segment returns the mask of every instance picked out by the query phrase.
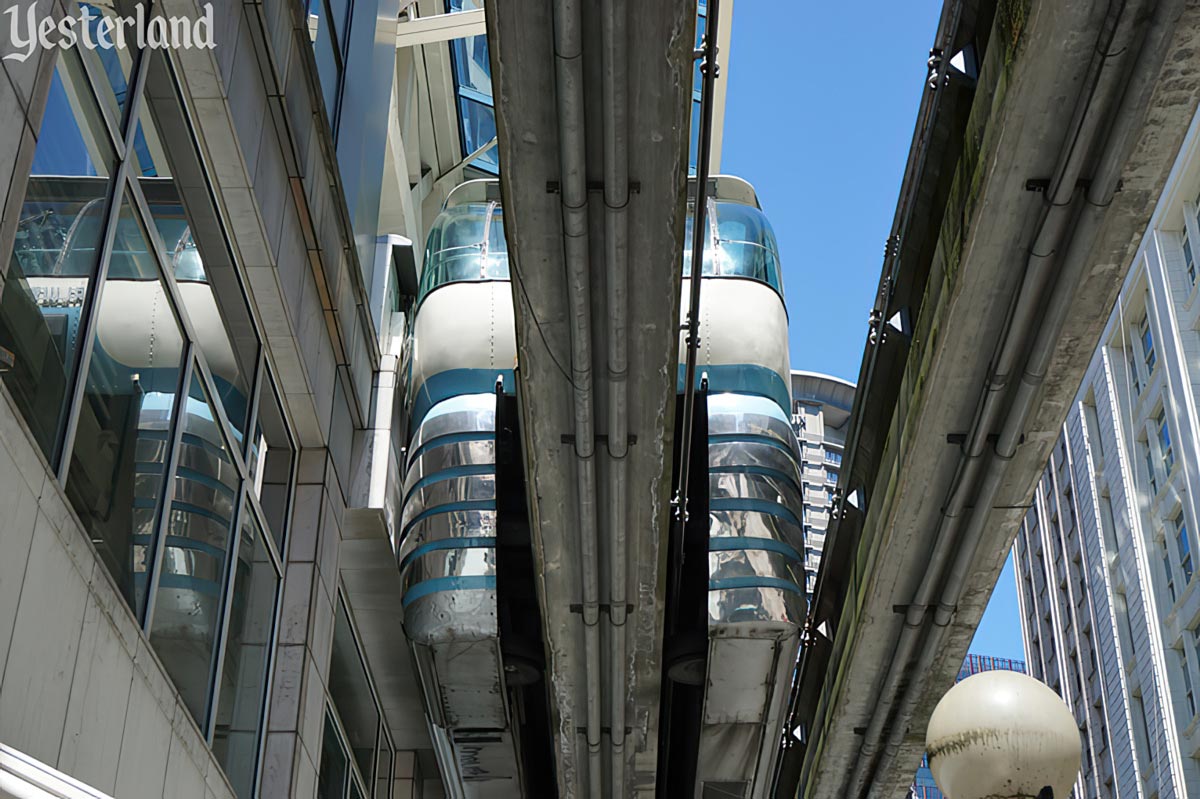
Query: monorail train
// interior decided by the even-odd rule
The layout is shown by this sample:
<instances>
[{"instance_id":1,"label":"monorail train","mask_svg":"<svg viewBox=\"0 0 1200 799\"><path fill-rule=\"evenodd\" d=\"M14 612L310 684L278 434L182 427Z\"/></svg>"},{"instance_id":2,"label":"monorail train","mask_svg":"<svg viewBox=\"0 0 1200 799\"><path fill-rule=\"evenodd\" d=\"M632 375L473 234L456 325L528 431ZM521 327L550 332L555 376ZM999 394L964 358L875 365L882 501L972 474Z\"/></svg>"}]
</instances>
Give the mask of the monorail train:
<instances>
[{"instance_id":1,"label":"monorail train","mask_svg":"<svg viewBox=\"0 0 1200 799\"><path fill-rule=\"evenodd\" d=\"M499 516L497 419L505 397L514 393L515 325L498 182L470 181L453 190L429 234L420 283L405 349L409 442L404 455L403 504L395 550L404 585L404 624L432 723L431 730L445 779L470 797L504 796L522 782L513 721L507 698L510 675L506 675L497 594L497 544Z\"/></svg>"},{"instance_id":2,"label":"monorail train","mask_svg":"<svg viewBox=\"0 0 1200 799\"><path fill-rule=\"evenodd\" d=\"M789 691L806 613L800 451L790 421L788 325L777 244L752 187L740 178L721 176L712 179L707 200L699 314L698 387L704 389L707 423L707 607L706 669L694 768L697 785L718 785L730 795L758 797L768 793L788 710ZM686 318L693 271L690 252L693 216L689 216L685 247L681 318ZM686 344L680 340L679 392L683 393Z\"/></svg>"},{"instance_id":3,"label":"monorail train","mask_svg":"<svg viewBox=\"0 0 1200 799\"><path fill-rule=\"evenodd\" d=\"M528 776L521 764L533 731L515 718L507 697L511 687L541 679L531 667L528 674L518 665L525 656L533 667L542 655L538 629L529 629L529 613L517 614L498 601L498 562L505 557L506 507L517 507L504 484L511 469L497 470L497 463L519 457L514 406L515 324L502 214L496 181L471 181L453 191L429 235L420 289L411 315L407 345L408 446L404 457L403 508L394 544L405 591L404 616L446 780L464 797L515 796ZM805 616L800 451L791 428L786 317L776 241L751 187L739 178L719 177L712 181L705 222L697 381L703 381L703 412L696 419L708 425L700 452L707 454L707 490L697 492L706 512L697 515L708 569L701 575L700 604L707 606L692 666L667 670L667 676L694 687L680 689L680 701L692 701L695 725L683 745L691 748L695 782L743 787L738 796L764 796L783 732L790 684ZM513 642L514 615L526 619L525 640ZM531 574L525 599L537 621ZM685 256L683 296L686 305L691 259ZM681 340L679 391L683 393L685 351Z\"/></svg>"}]
</instances>

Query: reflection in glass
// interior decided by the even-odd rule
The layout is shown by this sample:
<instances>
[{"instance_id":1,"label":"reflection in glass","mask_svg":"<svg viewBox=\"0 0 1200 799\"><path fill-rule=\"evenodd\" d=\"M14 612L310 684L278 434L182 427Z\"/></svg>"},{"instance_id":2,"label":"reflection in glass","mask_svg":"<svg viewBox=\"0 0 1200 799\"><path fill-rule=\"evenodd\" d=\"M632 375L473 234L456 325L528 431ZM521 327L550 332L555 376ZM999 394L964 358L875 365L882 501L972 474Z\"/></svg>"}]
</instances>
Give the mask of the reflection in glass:
<instances>
[{"instance_id":1,"label":"reflection in glass","mask_svg":"<svg viewBox=\"0 0 1200 799\"><path fill-rule=\"evenodd\" d=\"M219 217L208 193L198 189L206 180L194 148L185 145L192 137L179 104L151 94L141 109L138 130L145 140L145 151L136 153L136 162L143 164L143 173L138 182L155 225L168 271L175 277L180 296L216 386L216 391L223 409L234 430L235 443L240 449L250 414L250 398L259 351L258 339L234 262L223 239ZM166 91L167 75L157 53L152 58L148 85L160 93ZM172 147L169 159L162 149L162 141L182 145Z\"/></svg>"},{"instance_id":2,"label":"reflection in glass","mask_svg":"<svg viewBox=\"0 0 1200 799\"><path fill-rule=\"evenodd\" d=\"M702 274L706 276L748 277L769 284L782 294L782 279L778 256L778 249L773 232L764 214L756 207L734 202L710 201L704 222L707 229L704 246ZM683 261L683 273L685 277L691 275L691 259L693 216L690 207L685 230Z\"/></svg>"},{"instance_id":3,"label":"reflection in glass","mask_svg":"<svg viewBox=\"0 0 1200 799\"><path fill-rule=\"evenodd\" d=\"M241 443L249 415L251 387L258 353L258 342L245 301L231 264L219 269L212 280L195 242L189 222L170 178L147 179L139 180L164 247L163 256L175 277L181 299L197 336L197 342L211 371L222 406L233 428L237 443Z\"/></svg>"},{"instance_id":4,"label":"reflection in glass","mask_svg":"<svg viewBox=\"0 0 1200 799\"><path fill-rule=\"evenodd\" d=\"M222 668L221 689L213 742L213 748L239 798L250 799L253 793L259 734L265 698L266 675L279 576L266 548L261 529L248 508L242 523L228 628L225 658Z\"/></svg>"},{"instance_id":5,"label":"reflection in glass","mask_svg":"<svg viewBox=\"0 0 1200 799\"><path fill-rule=\"evenodd\" d=\"M480 35L453 40L449 44L454 73L455 89L459 104L459 117L463 156L469 156L496 137L496 128L490 58L486 36ZM492 146L471 161L471 166L492 174L499 174L498 146ZM449 13L482 8L482 0L447 0L446 9Z\"/></svg>"},{"instance_id":6,"label":"reflection in glass","mask_svg":"<svg viewBox=\"0 0 1200 799\"><path fill-rule=\"evenodd\" d=\"M130 605L140 617L143 610L156 511L163 488L171 419L182 366L183 336L153 258L148 257L145 239L127 198L122 203L112 264L97 314L97 330L65 489L100 555Z\"/></svg>"},{"instance_id":7,"label":"reflection in glass","mask_svg":"<svg viewBox=\"0 0 1200 799\"><path fill-rule=\"evenodd\" d=\"M366 669L356 644L345 605L339 600L337 605L330 670L329 693L347 738L360 774L367 780L371 780L380 717L369 682Z\"/></svg>"},{"instance_id":8,"label":"reflection in glass","mask_svg":"<svg viewBox=\"0 0 1200 799\"><path fill-rule=\"evenodd\" d=\"M269 383L264 381L258 417L249 449L248 468L254 494L259 500L267 525L279 551L284 552L283 542L289 497L289 489L294 460L294 454L280 403Z\"/></svg>"},{"instance_id":9,"label":"reflection in glass","mask_svg":"<svg viewBox=\"0 0 1200 799\"><path fill-rule=\"evenodd\" d=\"M344 799L350 770L348 757L343 747L335 724L331 716L326 713L318 778L317 799Z\"/></svg>"},{"instance_id":10,"label":"reflection in glass","mask_svg":"<svg viewBox=\"0 0 1200 799\"><path fill-rule=\"evenodd\" d=\"M463 96L460 100L460 106L464 156L472 153L492 141L497 135L497 131L494 108L490 105ZM477 166L485 153L471 163Z\"/></svg>"},{"instance_id":11,"label":"reflection in glass","mask_svg":"<svg viewBox=\"0 0 1200 799\"><path fill-rule=\"evenodd\" d=\"M324 98L328 119L335 135L337 131L337 113L340 102L340 92L345 52L347 14L349 5L347 0L331 0L331 8L326 7L324 0L310 0L308 7L310 24L316 23L316 32L313 44L319 80Z\"/></svg>"},{"instance_id":12,"label":"reflection in glass","mask_svg":"<svg viewBox=\"0 0 1200 799\"><path fill-rule=\"evenodd\" d=\"M75 49L84 63L102 103L111 114L114 122L120 124L128 99L129 83L135 51L132 37L126 37L126 47L79 47ZM86 18L92 41L100 43L115 41L111 33L117 18L126 16L133 11L131 0L95 0L95 2L78 2L79 9L88 11Z\"/></svg>"},{"instance_id":13,"label":"reflection in glass","mask_svg":"<svg viewBox=\"0 0 1200 799\"><path fill-rule=\"evenodd\" d=\"M491 76L491 68L486 35L478 35L451 40L450 44L452 51L455 76L459 89L464 95L474 92L480 95L477 99L486 102L491 102L493 95ZM451 5L463 5L460 1ZM473 4L467 3L468 8Z\"/></svg>"},{"instance_id":14,"label":"reflection in glass","mask_svg":"<svg viewBox=\"0 0 1200 799\"><path fill-rule=\"evenodd\" d=\"M182 416L183 427L157 595L150 634L151 641L197 723L204 725L229 541L235 509L239 480L211 404L197 373L191 383Z\"/></svg>"},{"instance_id":15,"label":"reflection in glass","mask_svg":"<svg viewBox=\"0 0 1200 799\"><path fill-rule=\"evenodd\" d=\"M63 54L52 76L50 91L24 203L19 212L13 252L0 291L0 373L43 453L53 461L69 383L78 358L83 316L98 264L108 206L109 180L116 158L98 109L87 92L79 92L70 54Z\"/></svg>"}]
</instances>

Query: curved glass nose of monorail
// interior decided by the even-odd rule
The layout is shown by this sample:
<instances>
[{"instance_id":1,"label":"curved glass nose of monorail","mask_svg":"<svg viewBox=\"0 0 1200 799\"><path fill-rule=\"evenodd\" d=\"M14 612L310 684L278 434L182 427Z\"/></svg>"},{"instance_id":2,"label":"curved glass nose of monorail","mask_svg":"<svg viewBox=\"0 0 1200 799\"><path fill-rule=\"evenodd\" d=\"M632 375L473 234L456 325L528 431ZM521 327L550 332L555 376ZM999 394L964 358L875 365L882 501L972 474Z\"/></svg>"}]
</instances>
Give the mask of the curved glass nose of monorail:
<instances>
[{"instance_id":1,"label":"curved glass nose of monorail","mask_svg":"<svg viewBox=\"0 0 1200 799\"><path fill-rule=\"evenodd\" d=\"M708 199L704 223L707 229L704 239L703 264L701 273L703 277L734 277L754 279L769 285L782 295L783 288L778 249L771 225L761 210L751 205L733 201ZM694 225L694 210L689 207L683 246L683 276L691 276L692 240Z\"/></svg>"},{"instance_id":2,"label":"curved glass nose of monorail","mask_svg":"<svg viewBox=\"0 0 1200 799\"><path fill-rule=\"evenodd\" d=\"M419 296L419 301L437 288L448 283L469 281L510 280L508 257L503 222L503 212L498 202L469 202L449 207L439 215L428 236Z\"/></svg>"}]
</instances>

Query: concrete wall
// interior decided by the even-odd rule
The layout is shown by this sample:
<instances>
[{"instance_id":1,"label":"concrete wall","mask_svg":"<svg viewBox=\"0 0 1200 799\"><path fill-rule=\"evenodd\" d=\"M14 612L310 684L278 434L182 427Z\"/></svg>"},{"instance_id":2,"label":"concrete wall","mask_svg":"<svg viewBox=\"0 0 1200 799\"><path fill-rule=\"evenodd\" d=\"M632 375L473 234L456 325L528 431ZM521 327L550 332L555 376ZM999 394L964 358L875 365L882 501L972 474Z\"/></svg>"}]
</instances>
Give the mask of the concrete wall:
<instances>
[{"instance_id":1,"label":"concrete wall","mask_svg":"<svg viewBox=\"0 0 1200 799\"><path fill-rule=\"evenodd\" d=\"M126 798L232 799L233 792L185 706L69 506L62 491L22 422L5 389L0 391L0 625L0 741L107 794Z\"/></svg>"}]
</instances>

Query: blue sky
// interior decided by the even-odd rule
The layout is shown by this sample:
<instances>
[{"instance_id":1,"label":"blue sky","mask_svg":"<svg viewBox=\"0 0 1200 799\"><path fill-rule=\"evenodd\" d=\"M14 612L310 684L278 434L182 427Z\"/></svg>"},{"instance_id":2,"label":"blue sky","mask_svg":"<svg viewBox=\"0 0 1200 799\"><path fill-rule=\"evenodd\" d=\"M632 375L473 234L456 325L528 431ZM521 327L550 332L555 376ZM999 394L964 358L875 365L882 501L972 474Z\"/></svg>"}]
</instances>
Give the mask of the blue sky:
<instances>
[{"instance_id":1,"label":"blue sky","mask_svg":"<svg viewBox=\"0 0 1200 799\"><path fill-rule=\"evenodd\" d=\"M735 0L731 55L722 61L722 78L728 82L721 171L743 177L755 185L762 205L773 224L781 250L789 310L792 366L857 381L867 331L867 320L880 272L884 243L889 233L926 74L926 63L943 0L871 0L859 4L799 2L795 0ZM1023 658L1011 559L1002 574L971 650L982 654Z\"/></svg>"}]
</instances>

